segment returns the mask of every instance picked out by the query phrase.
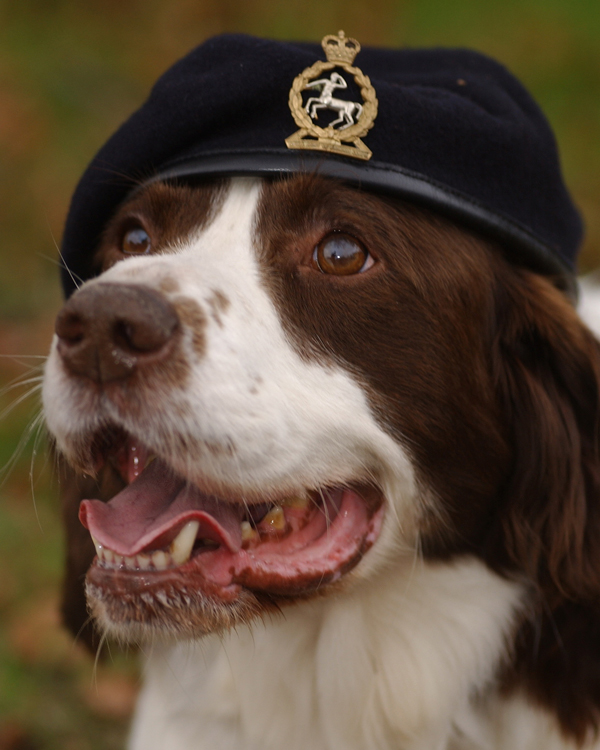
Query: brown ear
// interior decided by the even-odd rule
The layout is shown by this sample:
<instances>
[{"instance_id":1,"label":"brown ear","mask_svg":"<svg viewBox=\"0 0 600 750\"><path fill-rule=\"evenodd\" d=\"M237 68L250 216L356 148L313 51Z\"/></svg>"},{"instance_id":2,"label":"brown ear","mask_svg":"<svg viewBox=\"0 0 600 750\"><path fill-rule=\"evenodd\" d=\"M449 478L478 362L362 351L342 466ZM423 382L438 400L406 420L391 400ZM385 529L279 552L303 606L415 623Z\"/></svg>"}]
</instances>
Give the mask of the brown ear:
<instances>
[{"instance_id":1,"label":"brown ear","mask_svg":"<svg viewBox=\"0 0 600 750\"><path fill-rule=\"evenodd\" d=\"M600 475L599 430L600 346L581 322L569 301L545 279L526 272L511 273L511 282L498 286L497 335L494 348L495 375L514 450L511 478L504 494L505 500L502 517L504 544L511 565L526 573L545 594L547 600L596 598L600 593Z\"/></svg>"},{"instance_id":2,"label":"brown ear","mask_svg":"<svg viewBox=\"0 0 600 750\"><path fill-rule=\"evenodd\" d=\"M122 483L109 468L103 471L97 479L78 474L59 456L58 460L63 518L65 528L66 552L66 568L63 582L62 603L61 609L64 623L80 642L84 643L94 654L100 642L100 633L96 628L87 609L85 594L85 577L96 553L89 533L80 523L78 514L81 499L97 499L108 500L122 489Z\"/></svg>"}]
</instances>

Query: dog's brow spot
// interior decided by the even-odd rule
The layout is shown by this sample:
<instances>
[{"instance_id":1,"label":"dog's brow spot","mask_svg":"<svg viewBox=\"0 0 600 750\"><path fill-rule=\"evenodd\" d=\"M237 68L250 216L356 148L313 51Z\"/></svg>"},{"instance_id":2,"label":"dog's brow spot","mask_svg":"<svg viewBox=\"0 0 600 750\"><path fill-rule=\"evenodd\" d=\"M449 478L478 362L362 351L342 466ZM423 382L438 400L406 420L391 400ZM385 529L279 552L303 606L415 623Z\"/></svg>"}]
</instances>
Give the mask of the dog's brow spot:
<instances>
[{"instance_id":1,"label":"dog's brow spot","mask_svg":"<svg viewBox=\"0 0 600 750\"><path fill-rule=\"evenodd\" d=\"M158 286L159 290L165 294L174 293L178 292L180 288L177 280L172 277L166 276L160 282Z\"/></svg>"},{"instance_id":2,"label":"dog's brow spot","mask_svg":"<svg viewBox=\"0 0 600 750\"><path fill-rule=\"evenodd\" d=\"M206 350L205 331L207 319L205 313L197 302L190 298L181 296L173 300L173 304L183 324L189 328L192 334L192 343L194 350L199 357L203 357Z\"/></svg>"},{"instance_id":3,"label":"dog's brow spot","mask_svg":"<svg viewBox=\"0 0 600 750\"><path fill-rule=\"evenodd\" d=\"M221 291L217 289L213 289L207 300L207 303L210 308L211 316L221 328L223 325L221 314L224 314L228 309L230 305L230 302L226 295Z\"/></svg>"},{"instance_id":4,"label":"dog's brow spot","mask_svg":"<svg viewBox=\"0 0 600 750\"><path fill-rule=\"evenodd\" d=\"M258 387L264 383L263 378L259 375L254 375L252 379L252 384L249 389L249 393L252 395L258 395L260 388Z\"/></svg>"}]
</instances>

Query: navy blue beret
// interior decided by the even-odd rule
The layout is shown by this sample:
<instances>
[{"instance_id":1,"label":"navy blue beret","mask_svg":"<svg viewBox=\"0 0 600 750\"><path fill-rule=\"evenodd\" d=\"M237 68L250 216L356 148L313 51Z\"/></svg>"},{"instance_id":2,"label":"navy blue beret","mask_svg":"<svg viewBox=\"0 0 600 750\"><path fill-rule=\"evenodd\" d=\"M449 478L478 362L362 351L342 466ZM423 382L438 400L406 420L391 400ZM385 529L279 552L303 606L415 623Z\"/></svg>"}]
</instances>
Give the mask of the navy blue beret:
<instances>
[{"instance_id":1,"label":"navy blue beret","mask_svg":"<svg viewBox=\"0 0 600 750\"><path fill-rule=\"evenodd\" d=\"M353 65L369 78L378 99L378 116L362 141L373 154L369 161L322 151L288 149L284 141L298 129L287 102L294 78L326 55L319 45L264 40L243 35L224 35L210 39L178 62L157 81L148 99L104 145L85 172L73 196L63 238L63 287L68 296L75 288L73 278L87 279L94 273L93 256L103 229L118 206L140 181L162 178L186 178L198 175L276 175L305 170L337 177L369 190L382 191L419 202L498 239L511 261L552 277L563 287L569 289L582 236L582 223L563 182L555 140L544 115L521 84L501 64L471 50L362 48ZM349 99L361 93L357 87Z\"/></svg>"}]
</instances>

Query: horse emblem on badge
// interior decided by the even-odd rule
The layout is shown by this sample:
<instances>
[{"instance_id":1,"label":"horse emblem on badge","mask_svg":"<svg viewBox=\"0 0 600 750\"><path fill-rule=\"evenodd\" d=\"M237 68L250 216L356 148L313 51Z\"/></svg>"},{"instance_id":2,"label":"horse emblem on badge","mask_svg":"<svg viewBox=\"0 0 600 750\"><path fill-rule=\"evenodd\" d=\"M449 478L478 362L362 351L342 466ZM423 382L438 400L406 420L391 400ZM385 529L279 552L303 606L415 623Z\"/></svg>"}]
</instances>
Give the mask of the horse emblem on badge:
<instances>
[{"instance_id":1,"label":"horse emblem on badge","mask_svg":"<svg viewBox=\"0 0 600 750\"><path fill-rule=\"evenodd\" d=\"M328 61L318 61L295 78L289 96L289 107L299 130L285 140L288 148L326 151L365 160L371 159L372 151L360 140L373 125L377 112L378 103L374 89L368 77L352 64L361 46L355 39L347 38L342 30L336 35L325 36L321 42ZM351 76L363 99L362 103L337 97L336 92L350 89L348 81L337 68ZM322 127L315 123L325 111L333 112L335 118ZM302 92L315 93L304 101ZM328 77L322 74L332 71Z\"/></svg>"}]
</instances>

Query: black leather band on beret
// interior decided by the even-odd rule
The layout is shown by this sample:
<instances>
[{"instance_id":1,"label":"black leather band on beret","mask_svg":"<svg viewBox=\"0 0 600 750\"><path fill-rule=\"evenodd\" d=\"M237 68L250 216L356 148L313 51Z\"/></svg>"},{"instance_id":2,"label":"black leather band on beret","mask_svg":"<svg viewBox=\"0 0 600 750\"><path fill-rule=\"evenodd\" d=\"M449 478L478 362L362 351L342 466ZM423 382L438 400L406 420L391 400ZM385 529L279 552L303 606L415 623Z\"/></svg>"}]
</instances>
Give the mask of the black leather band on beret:
<instances>
[{"instance_id":1,"label":"black leather band on beret","mask_svg":"<svg viewBox=\"0 0 600 750\"><path fill-rule=\"evenodd\" d=\"M558 247L551 248L530 233L527 228L491 211L473 199L425 177L393 165L372 161L358 165L346 159L330 155L325 158L317 153L313 156L290 151L263 151L214 154L194 158L189 155L164 167L151 181L200 176L238 176L242 175L273 176L303 172L319 174L340 179L368 190L393 194L428 206L447 216L478 229L506 245L508 255L517 263L543 274L557 277L558 284L570 291L570 271L558 256Z\"/></svg>"},{"instance_id":2,"label":"black leather band on beret","mask_svg":"<svg viewBox=\"0 0 600 750\"><path fill-rule=\"evenodd\" d=\"M198 175L270 175L309 170L346 180L365 189L389 192L427 205L501 241L511 261L553 277L561 287L572 292L575 261L582 235L581 220L563 183L554 137L542 113L519 82L499 64L478 53L462 50L392 50L363 48L354 64L369 77L377 93L379 112L374 126L363 139L374 155L368 162L321 152L287 150L284 140L297 129L288 106L288 93L296 75L325 55L317 45L285 43L238 35L226 35L209 40L173 66L156 84L148 100L103 147L83 176L74 195L63 238L63 285L67 296L76 287L72 277L87 279L93 272L92 258L103 228L122 200L142 182L159 178L182 178Z\"/></svg>"}]
</instances>

